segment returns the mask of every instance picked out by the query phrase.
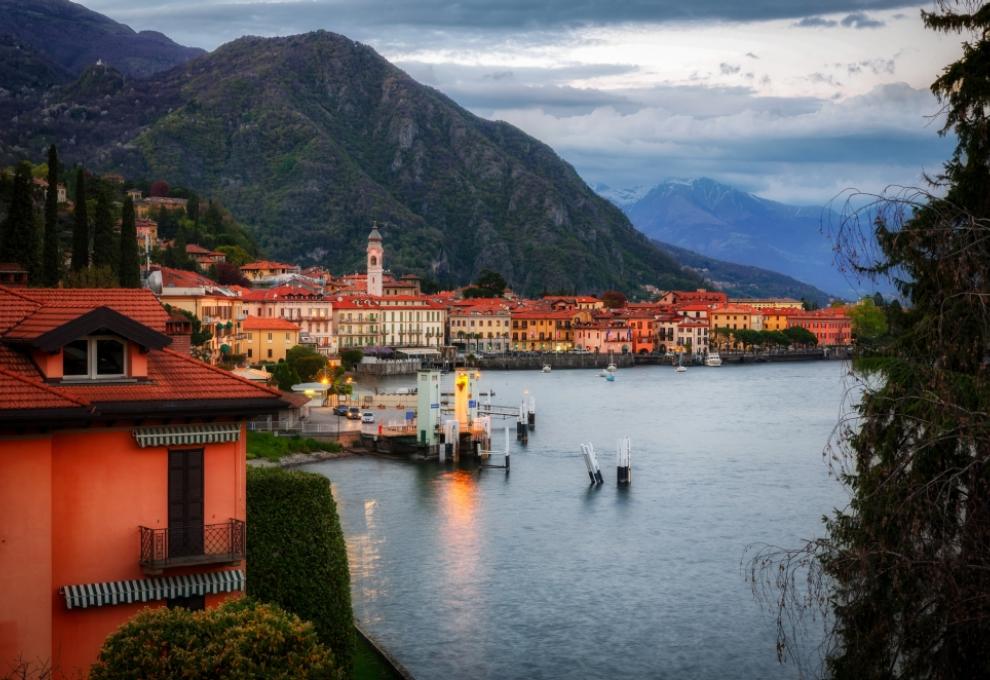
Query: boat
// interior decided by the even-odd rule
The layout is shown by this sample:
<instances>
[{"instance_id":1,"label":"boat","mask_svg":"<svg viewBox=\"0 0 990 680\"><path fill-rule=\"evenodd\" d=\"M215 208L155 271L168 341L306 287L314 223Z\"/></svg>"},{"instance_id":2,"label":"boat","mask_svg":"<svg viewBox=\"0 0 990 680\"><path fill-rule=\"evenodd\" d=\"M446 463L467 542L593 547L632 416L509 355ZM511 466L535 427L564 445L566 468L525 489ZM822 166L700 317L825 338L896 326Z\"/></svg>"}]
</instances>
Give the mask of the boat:
<instances>
[{"instance_id":1,"label":"boat","mask_svg":"<svg viewBox=\"0 0 990 680\"><path fill-rule=\"evenodd\" d=\"M609 373L613 373L617 370L617 366L614 362L613 356L611 350L609 353L609 363L605 370Z\"/></svg>"},{"instance_id":2,"label":"boat","mask_svg":"<svg viewBox=\"0 0 990 680\"><path fill-rule=\"evenodd\" d=\"M615 380L615 375L611 373L610 373L606 375L606 381L610 382L614 382Z\"/></svg>"},{"instance_id":3,"label":"boat","mask_svg":"<svg viewBox=\"0 0 990 680\"><path fill-rule=\"evenodd\" d=\"M680 373L687 372L687 368L684 365L680 365L675 368L675 372Z\"/></svg>"},{"instance_id":4,"label":"boat","mask_svg":"<svg viewBox=\"0 0 990 680\"><path fill-rule=\"evenodd\" d=\"M683 373L687 371L687 368L683 364L683 354L678 354L678 363L675 368L675 372L679 373Z\"/></svg>"},{"instance_id":5,"label":"boat","mask_svg":"<svg viewBox=\"0 0 990 680\"><path fill-rule=\"evenodd\" d=\"M599 377L605 377L609 376L609 374L607 370L603 368L600 372L599 375Z\"/></svg>"},{"instance_id":6,"label":"boat","mask_svg":"<svg viewBox=\"0 0 990 680\"><path fill-rule=\"evenodd\" d=\"M545 373L549 373L553 370L549 364L545 364L542 368L542 372Z\"/></svg>"},{"instance_id":7,"label":"boat","mask_svg":"<svg viewBox=\"0 0 990 680\"><path fill-rule=\"evenodd\" d=\"M705 360L705 365L709 367L717 367L722 365L722 361L718 352L716 351L708 354Z\"/></svg>"}]
</instances>

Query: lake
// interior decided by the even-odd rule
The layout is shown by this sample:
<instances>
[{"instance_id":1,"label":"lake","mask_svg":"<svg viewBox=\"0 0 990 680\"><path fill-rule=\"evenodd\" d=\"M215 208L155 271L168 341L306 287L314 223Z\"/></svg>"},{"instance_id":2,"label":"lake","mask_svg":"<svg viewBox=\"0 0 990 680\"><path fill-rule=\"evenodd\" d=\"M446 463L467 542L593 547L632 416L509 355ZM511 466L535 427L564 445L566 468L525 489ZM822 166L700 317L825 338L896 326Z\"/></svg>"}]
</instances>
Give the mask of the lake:
<instances>
[{"instance_id":1,"label":"lake","mask_svg":"<svg viewBox=\"0 0 990 680\"><path fill-rule=\"evenodd\" d=\"M526 447L512 443L512 470L470 470L360 456L306 466L331 478L348 544L355 615L420 680L436 678L796 678L797 669L776 662L774 622L765 605L755 600L746 577L745 549L756 542L788 546L822 533L821 516L847 504L847 493L829 475L822 453L853 385L845 362L811 362L692 368L682 375L665 366L622 369L611 384L592 371L490 372L482 376L482 389L495 389L495 404L516 405L525 388L537 397L537 423ZM633 483L617 489L614 458L617 437L632 438ZM591 441L599 452L606 484L591 488L578 444Z\"/></svg>"}]
</instances>

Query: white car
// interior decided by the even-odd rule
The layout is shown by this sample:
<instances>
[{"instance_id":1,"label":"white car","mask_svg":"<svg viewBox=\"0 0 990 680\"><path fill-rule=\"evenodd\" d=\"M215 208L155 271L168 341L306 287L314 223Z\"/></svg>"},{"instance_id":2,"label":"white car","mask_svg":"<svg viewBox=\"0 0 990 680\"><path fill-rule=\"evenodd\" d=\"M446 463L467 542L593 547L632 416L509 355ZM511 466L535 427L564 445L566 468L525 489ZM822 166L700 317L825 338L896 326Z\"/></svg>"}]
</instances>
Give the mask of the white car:
<instances>
[{"instance_id":1,"label":"white car","mask_svg":"<svg viewBox=\"0 0 990 680\"><path fill-rule=\"evenodd\" d=\"M375 414L370 411L366 411L362 413L361 419L362 423L368 424L369 423L375 423Z\"/></svg>"}]
</instances>

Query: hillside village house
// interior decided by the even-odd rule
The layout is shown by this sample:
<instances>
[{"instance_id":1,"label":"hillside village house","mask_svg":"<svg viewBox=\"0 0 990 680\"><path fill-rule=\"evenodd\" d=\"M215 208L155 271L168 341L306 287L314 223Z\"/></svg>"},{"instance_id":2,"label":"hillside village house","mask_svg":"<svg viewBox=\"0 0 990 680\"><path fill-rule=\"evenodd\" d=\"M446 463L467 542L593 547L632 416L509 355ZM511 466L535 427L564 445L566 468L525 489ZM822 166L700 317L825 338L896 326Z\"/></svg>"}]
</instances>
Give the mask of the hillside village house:
<instances>
[{"instance_id":1,"label":"hillside village house","mask_svg":"<svg viewBox=\"0 0 990 680\"><path fill-rule=\"evenodd\" d=\"M246 338L236 341L232 350L234 354L245 355L249 363L266 362L276 363L285 360L288 350L299 344L300 330L298 325L286 319L249 316L241 322L241 328Z\"/></svg>"},{"instance_id":2,"label":"hillside village house","mask_svg":"<svg viewBox=\"0 0 990 680\"><path fill-rule=\"evenodd\" d=\"M187 244L185 248L187 256L195 262L200 270L208 270L210 266L226 262L226 256L224 253L210 250L196 244Z\"/></svg>"},{"instance_id":3,"label":"hillside village house","mask_svg":"<svg viewBox=\"0 0 990 680\"><path fill-rule=\"evenodd\" d=\"M286 276L290 274L298 274L301 270L299 266L291 264L263 260L242 265L239 268L244 277L253 282L260 282L274 279L280 276Z\"/></svg>"},{"instance_id":4,"label":"hillside village house","mask_svg":"<svg viewBox=\"0 0 990 680\"><path fill-rule=\"evenodd\" d=\"M218 284L199 273L165 267L160 267L150 273L148 284L159 296L163 304L191 313L213 335L207 346L210 361L216 362L223 353L224 344L229 352L237 341L247 339L240 325L248 312L236 291Z\"/></svg>"},{"instance_id":5,"label":"hillside village house","mask_svg":"<svg viewBox=\"0 0 990 680\"><path fill-rule=\"evenodd\" d=\"M256 317L288 319L298 325L300 332L300 342L310 345L320 353L328 356L338 351L336 340L333 330L333 308L332 301L322 293L297 286L280 286L276 288L243 290L240 296L245 310Z\"/></svg>"},{"instance_id":6,"label":"hillside village house","mask_svg":"<svg viewBox=\"0 0 990 680\"><path fill-rule=\"evenodd\" d=\"M65 677L84 675L107 636L145 606L211 607L243 590L245 575L245 419L284 408L278 392L237 377L170 349L169 316L149 290L15 289L0 287L0 668L9 668L18 659L49 664Z\"/></svg>"},{"instance_id":7,"label":"hillside village house","mask_svg":"<svg viewBox=\"0 0 990 680\"><path fill-rule=\"evenodd\" d=\"M134 201L135 213L136 217L143 218L157 216L162 209L169 211L181 211L185 212L188 200L184 198L165 197L153 196L152 197L140 198Z\"/></svg>"}]
</instances>

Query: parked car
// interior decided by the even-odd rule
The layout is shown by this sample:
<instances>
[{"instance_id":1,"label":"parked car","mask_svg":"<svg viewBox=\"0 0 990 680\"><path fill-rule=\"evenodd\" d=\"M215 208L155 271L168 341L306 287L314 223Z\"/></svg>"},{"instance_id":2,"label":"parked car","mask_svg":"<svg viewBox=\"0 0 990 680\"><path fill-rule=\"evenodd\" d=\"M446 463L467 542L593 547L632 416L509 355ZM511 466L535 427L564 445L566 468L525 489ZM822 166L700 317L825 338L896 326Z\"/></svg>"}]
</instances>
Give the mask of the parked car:
<instances>
[{"instance_id":1,"label":"parked car","mask_svg":"<svg viewBox=\"0 0 990 680\"><path fill-rule=\"evenodd\" d=\"M361 415L361 410L357 407L350 407L347 412L347 418L353 420L360 420L362 416Z\"/></svg>"},{"instance_id":2,"label":"parked car","mask_svg":"<svg viewBox=\"0 0 990 680\"><path fill-rule=\"evenodd\" d=\"M375 423L375 414L370 411L363 412L361 417L362 423Z\"/></svg>"},{"instance_id":3,"label":"parked car","mask_svg":"<svg viewBox=\"0 0 990 680\"><path fill-rule=\"evenodd\" d=\"M333 408L333 414L339 416L348 416L348 407L345 405L338 405Z\"/></svg>"}]
</instances>

